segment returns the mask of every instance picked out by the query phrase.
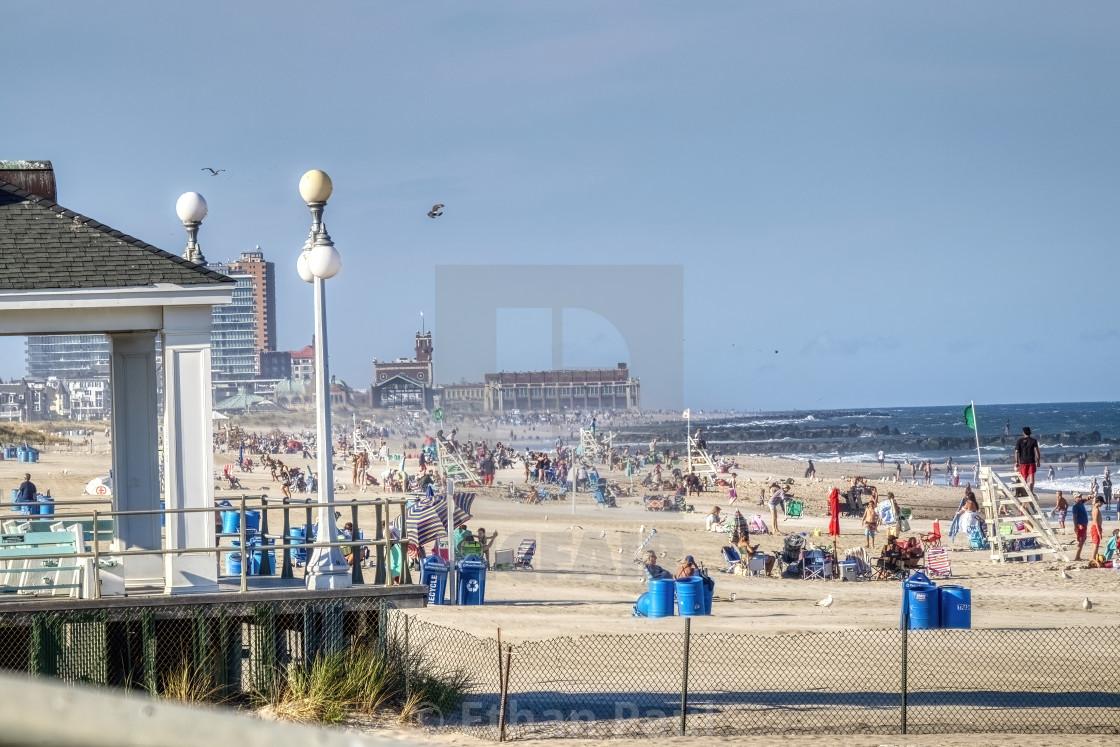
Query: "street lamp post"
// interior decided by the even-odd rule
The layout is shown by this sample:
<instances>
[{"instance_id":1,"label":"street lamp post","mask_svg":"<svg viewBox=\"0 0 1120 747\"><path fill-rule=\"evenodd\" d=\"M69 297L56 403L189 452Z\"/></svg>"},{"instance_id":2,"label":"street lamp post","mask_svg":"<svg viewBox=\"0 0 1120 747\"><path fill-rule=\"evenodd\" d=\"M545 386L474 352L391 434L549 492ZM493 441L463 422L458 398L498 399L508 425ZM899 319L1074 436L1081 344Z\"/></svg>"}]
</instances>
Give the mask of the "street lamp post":
<instances>
[{"instance_id":1,"label":"street lamp post","mask_svg":"<svg viewBox=\"0 0 1120 747\"><path fill-rule=\"evenodd\" d=\"M202 221L208 211L206 200L198 192L186 192L179 197L176 203L176 212L188 234L188 242L183 257L188 261L204 265L206 261L197 242L198 232Z\"/></svg>"},{"instance_id":2,"label":"street lamp post","mask_svg":"<svg viewBox=\"0 0 1120 747\"><path fill-rule=\"evenodd\" d=\"M297 271L302 279L314 284L314 316L315 394L317 435L318 503L318 541L335 542L338 535L332 503L334 499L333 482L333 442L331 424L326 318L325 280L336 275L341 267L341 260L322 219L324 208L333 188L329 175L319 170L311 170L300 179L299 190L312 215L311 231L297 262ZM308 590L348 589L352 584L352 573L337 547L315 548L306 566L305 582Z\"/></svg>"}]
</instances>

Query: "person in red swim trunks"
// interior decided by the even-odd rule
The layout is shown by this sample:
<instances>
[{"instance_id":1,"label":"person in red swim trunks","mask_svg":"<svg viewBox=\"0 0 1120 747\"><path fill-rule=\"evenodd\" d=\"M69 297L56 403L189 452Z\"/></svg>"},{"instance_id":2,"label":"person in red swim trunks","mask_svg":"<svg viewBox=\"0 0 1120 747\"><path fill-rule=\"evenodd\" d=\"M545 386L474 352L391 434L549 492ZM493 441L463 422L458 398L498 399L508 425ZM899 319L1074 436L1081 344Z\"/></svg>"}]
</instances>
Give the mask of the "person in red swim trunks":
<instances>
[{"instance_id":1,"label":"person in red swim trunks","mask_svg":"<svg viewBox=\"0 0 1120 747\"><path fill-rule=\"evenodd\" d=\"M1031 428L1023 427L1023 436L1018 439L1015 449L1015 465L1017 470L1027 484L1032 494L1034 489L1036 469L1041 462L1041 458L1038 443L1031 435Z\"/></svg>"},{"instance_id":2,"label":"person in red swim trunks","mask_svg":"<svg viewBox=\"0 0 1120 747\"><path fill-rule=\"evenodd\" d=\"M1091 563L1095 566L1098 562L1098 555L1103 533L1103 520L1101 507L1104 503L1104 497L1097 497L1094 503L1090 527L1090 538L1093 544L1093 549L1091 555Z\"/></svg>"}]
</instances>

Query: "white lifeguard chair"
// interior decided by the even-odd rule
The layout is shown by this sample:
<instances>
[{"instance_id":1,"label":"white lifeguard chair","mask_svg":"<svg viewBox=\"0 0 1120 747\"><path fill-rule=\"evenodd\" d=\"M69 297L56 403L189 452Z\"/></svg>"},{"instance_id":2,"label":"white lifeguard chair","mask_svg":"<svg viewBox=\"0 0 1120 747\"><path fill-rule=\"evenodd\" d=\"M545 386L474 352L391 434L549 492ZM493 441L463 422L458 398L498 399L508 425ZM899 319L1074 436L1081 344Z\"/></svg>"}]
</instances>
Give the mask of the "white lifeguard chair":
<instances>
[{"instance_id":1,"label":"white lifeguard chair","mask_svg":"<svg viewBox=\"0 0 1120 747\"><path fill-rule=\"evenodd\" d=\"M1069 559L1032 490L1016 471L1006 483L989 466L980 469L980 485L982 505L991 531L990 543L992 563L1005 563L1008 559L1050 555L1069 563ZM1011 550L1011 541L1035 537L1038 547L1025 550Z\"/></svg>"}]
</instances>

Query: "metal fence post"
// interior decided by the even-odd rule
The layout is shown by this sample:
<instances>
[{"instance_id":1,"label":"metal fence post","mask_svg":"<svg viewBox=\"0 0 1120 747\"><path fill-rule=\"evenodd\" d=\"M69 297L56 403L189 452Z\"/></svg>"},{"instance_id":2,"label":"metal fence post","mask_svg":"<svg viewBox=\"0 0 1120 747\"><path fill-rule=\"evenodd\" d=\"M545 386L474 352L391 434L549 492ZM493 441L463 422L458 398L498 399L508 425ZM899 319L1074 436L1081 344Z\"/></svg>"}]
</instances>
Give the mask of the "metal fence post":
<instances>
[{"instance_id":1,"label":"metal fence post","mask_svg":"<svg viewBox=\"0 0 1120 747\"><path fill-rule=\"evenodd\" d=\"M499 741L503 743L506 739L506 727L508 708L509 682L510 669L512 656L512 644L507 644L506 656L504 670L502 674L502 679L501 696L499 714Z\"/></svg>"},{"instance_id":2,"label":"metal fence post","mask_svg":"<svg viewBox=\"0 0 1120 747\"><path fill-rule=\"evenodd\" d=\"M355 502L351 507L352 540L351 548L353 561L352 563L351 576L352 584L364 584L364 580L362 568L362 546L357 543L360 538L360 533L358 515L358 507ZM357 502L357 498L351 500Z\"/></svg>"},{"instance_id":3,"label":"metal fence post","mask_svg":"<svg viewBox=\"0 0 1120 747\"><path fill-rule=\"evenodd\" d=\"M268 523L268 508L267 496L263 495L260 497L261 503L261 519L259 527L260 544L261 546L258 575L265 576L269 576L273 575L273 571L271 559L271 552L267 550L269 530Z\"/></svg>"},{"instance_id":4,"label":"metal fence post","mask_svg":"<svg viewBox=\"0 0 1120 747\"><path fill-rule=\"evenodd\" d=\"M909 612L908 605L904 605L902 623L901 669L901 681L900 685L901 693L901 711L900 715L901 725L901 734L907 735L907 727L908 673L907 669L908 663L908 644Z\"/></svg>"},{"instance_id":5,"label":"metal fence post","mask_svg":"<svg viewBox=\"0 0 1120 747\"><path fill-rule=\"evenodd\" d=\"M239 521L240 557L241 561L240 576L240 593L247 593L247 574L249 569L250 557L247 551L246 516L245 497L243 494L240 501L239 516Z\"/></svg>"},{"instance_id":6,"label":"metal fence post","mask_svg":"<svg viewBox=\"0 0 1120 747\"><path fill-rule=\"evenodd\" d=\"M282 541L284 545L281 573L281 579L294 579L292 560L292 549L287 546L291 544L290 505L288 497L281 500L284 506L283 511L283 518Z\"/></svg>"},{"instance_id":7,"label":"metal fence post","mask_svg":"<svg viewBox=\"0 0 1120 747\"><path fill-rule=\"evenodd\" d=\"M689 661L690 645L690 628L691 618L686 616L685 621L682 678L681 705L680 712L680 733L683 737L686 733L688 690Z\"/></svg>"},{"instance_id":8,"label":"metal fence post","mask_svg":"<svg viewBox=\"0 0 1120 747\"><path fill-rule=\"evenodd\" d=\"M90 581L92 590L92 599L101 599L100 564L99 533L98 530L98 510L92 509L92 549L93 555L91 572L93 577Z\"/></svg>"}]
</instances>

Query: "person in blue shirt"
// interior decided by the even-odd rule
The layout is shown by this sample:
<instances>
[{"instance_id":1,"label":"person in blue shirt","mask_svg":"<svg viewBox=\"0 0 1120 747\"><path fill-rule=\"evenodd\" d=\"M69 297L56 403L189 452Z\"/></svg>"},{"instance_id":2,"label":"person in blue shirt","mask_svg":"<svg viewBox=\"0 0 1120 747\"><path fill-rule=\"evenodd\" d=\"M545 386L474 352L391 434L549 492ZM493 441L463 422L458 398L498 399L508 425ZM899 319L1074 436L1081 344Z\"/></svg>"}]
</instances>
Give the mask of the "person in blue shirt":
<instances>
[{"instance_id":1,"label":"person in blue shirt","mask_svg":"<svg viewBox=\"0 0 1120 747\"><path fill-rule=\"evenodd\" d=\"M31 481L31 475L26 472L24 481L19 487L15 501L17 503L36 503L37 488Z\"/></svg>"},{"instance_id":2,"label":"person in blue shirt","mask_svg":"<svg viewBox=\"0 0 1120 747\"><path fill-rule=\"evenodd\" d=\"M1077 543L1077 551L1074 561L1081 561L1081 553L1087 538L1088 524L1089 522L1088 511L1085 505L1086 497L1079 493L1075 495L1075 502L1072 508L1072 513Z\"/></svg>"}]
</instances>

